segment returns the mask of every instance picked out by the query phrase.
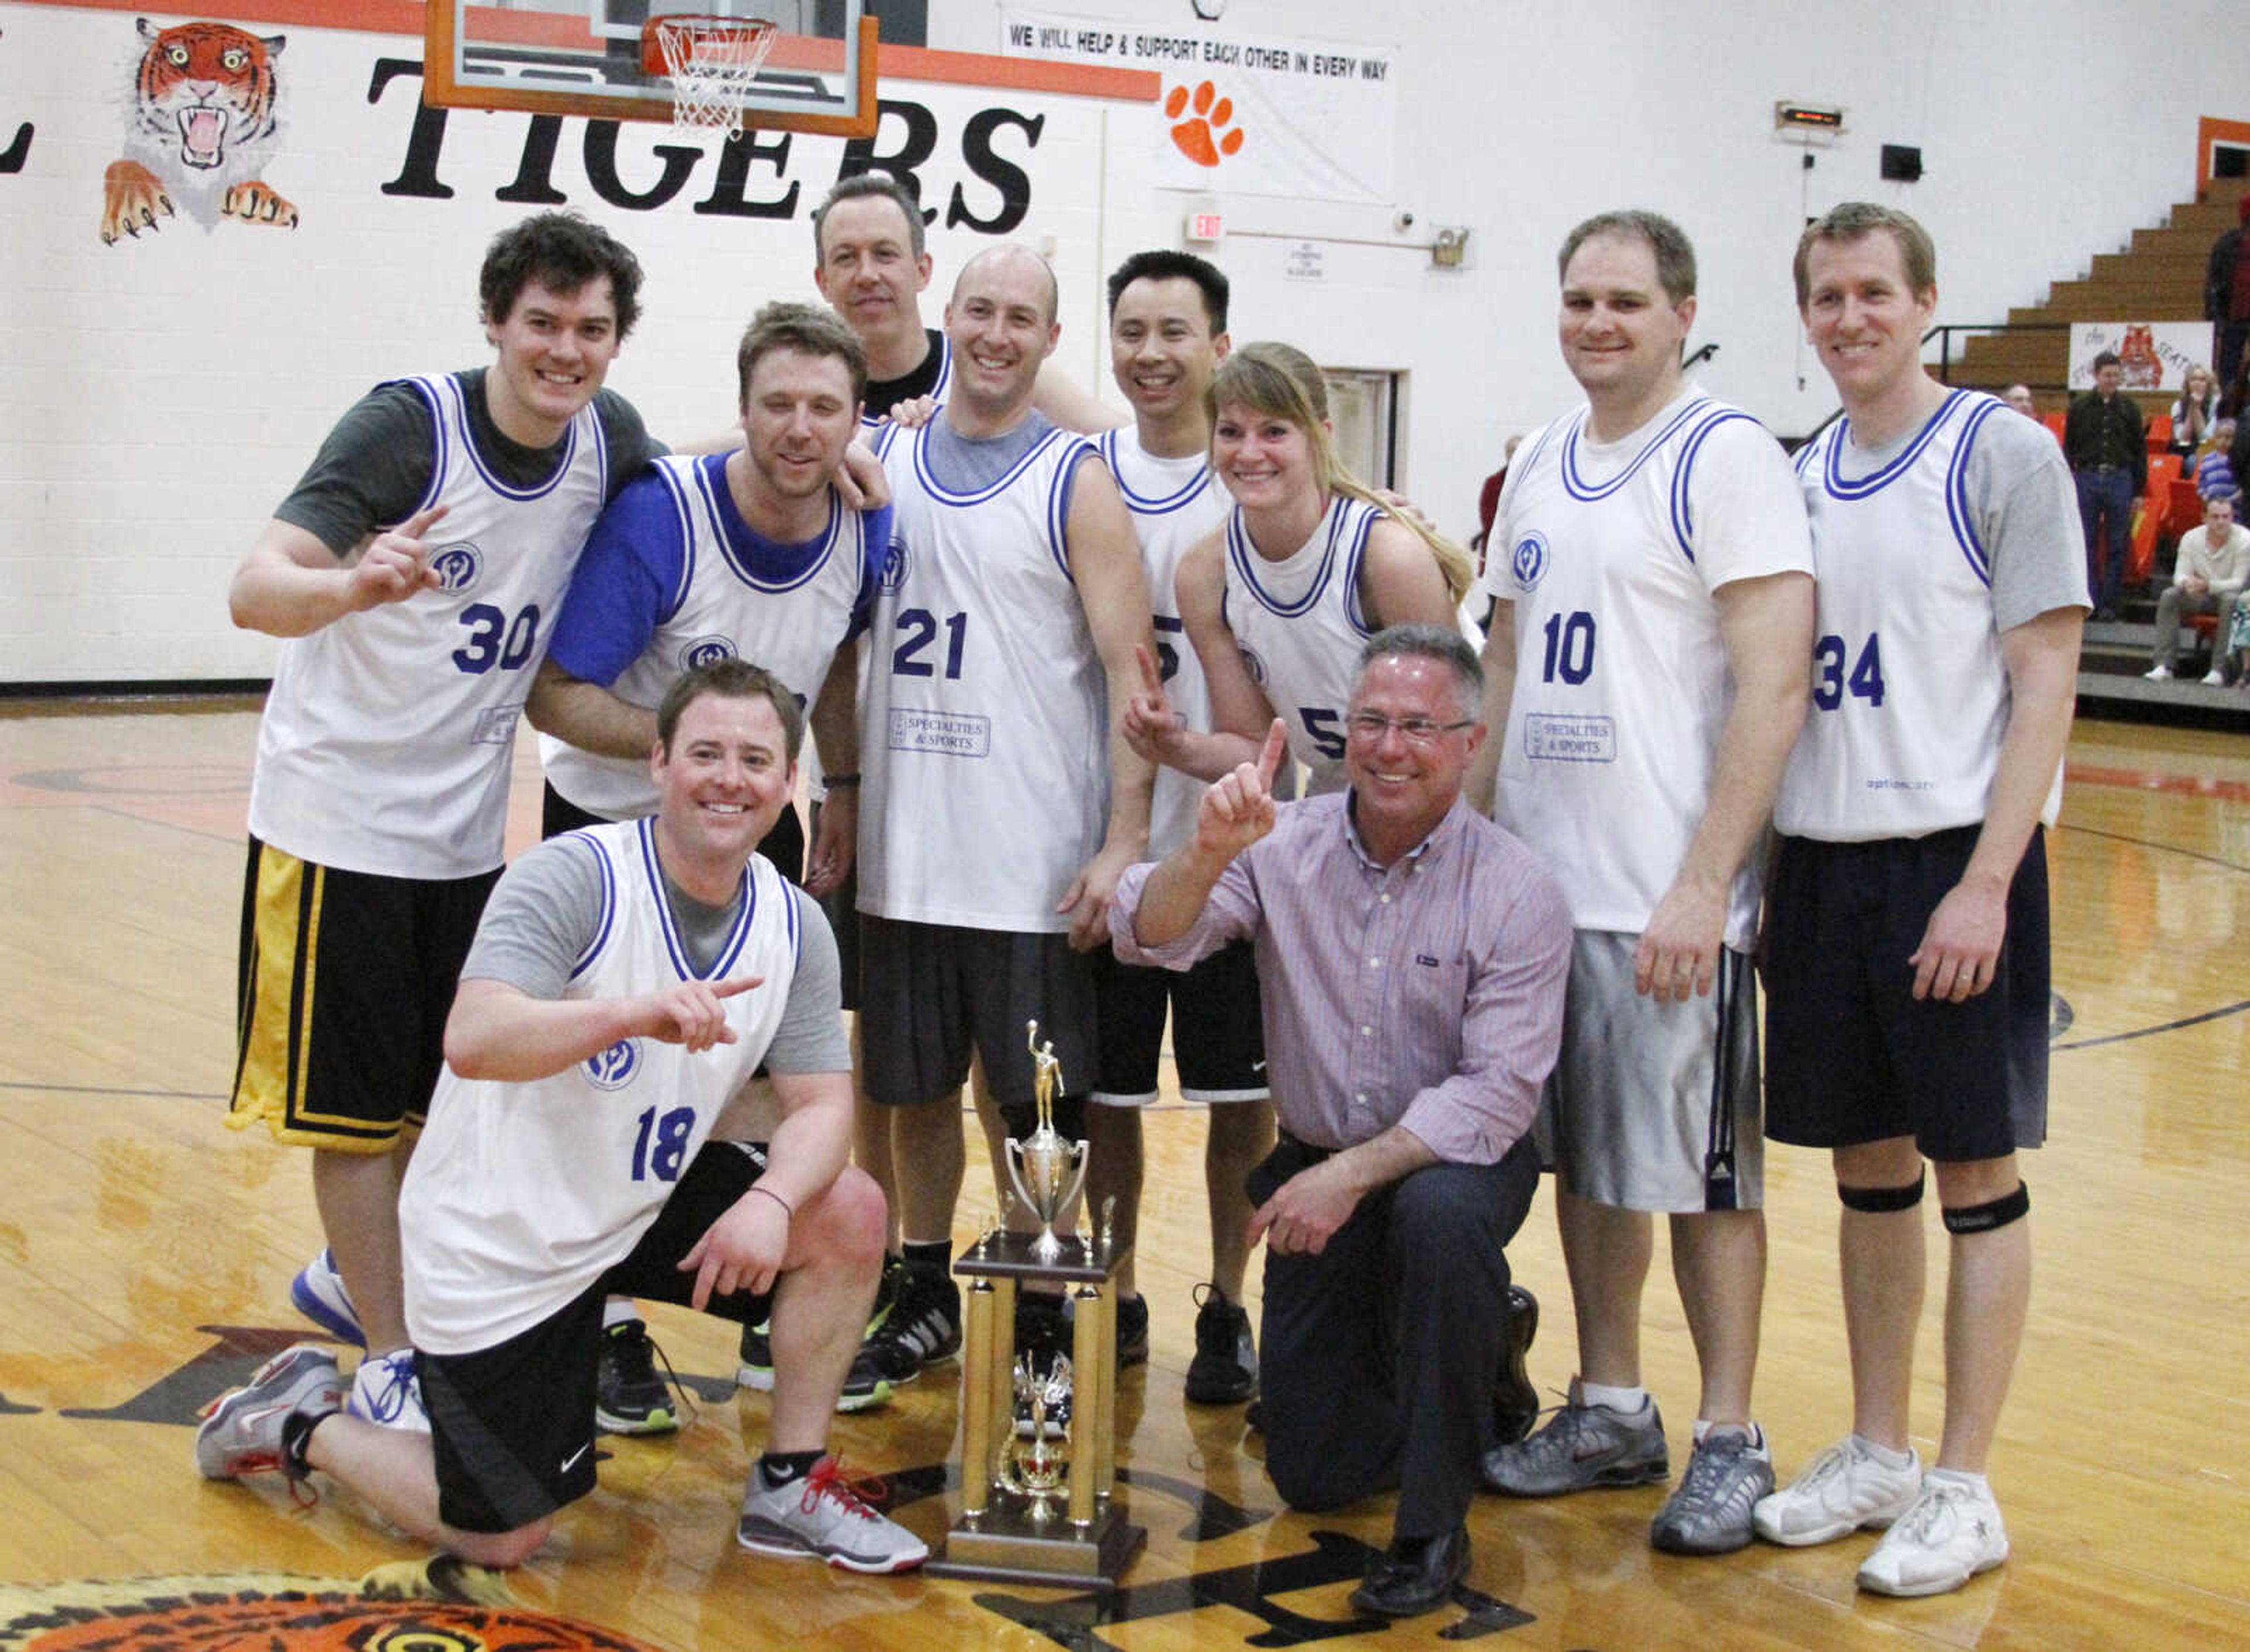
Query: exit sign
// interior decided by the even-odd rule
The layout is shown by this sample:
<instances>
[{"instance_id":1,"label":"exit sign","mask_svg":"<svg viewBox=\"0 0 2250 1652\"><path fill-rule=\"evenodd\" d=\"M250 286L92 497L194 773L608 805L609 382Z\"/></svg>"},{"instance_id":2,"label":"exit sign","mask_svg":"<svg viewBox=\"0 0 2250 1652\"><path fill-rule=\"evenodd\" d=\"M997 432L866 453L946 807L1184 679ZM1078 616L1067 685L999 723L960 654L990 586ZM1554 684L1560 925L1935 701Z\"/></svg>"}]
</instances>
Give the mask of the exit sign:
<instances>
[{"instance_id":1,"label":"exit sign","mask_svg":"<svg viewBox=\"0 0 2250 1652\"><path fill-rule=\"evenodd\" d=\"M1216 242L1223 237L1223 214L1217 210L1197 210L1187 215L1186 239L1197 242Z\"/></svg>"}]
</instances>

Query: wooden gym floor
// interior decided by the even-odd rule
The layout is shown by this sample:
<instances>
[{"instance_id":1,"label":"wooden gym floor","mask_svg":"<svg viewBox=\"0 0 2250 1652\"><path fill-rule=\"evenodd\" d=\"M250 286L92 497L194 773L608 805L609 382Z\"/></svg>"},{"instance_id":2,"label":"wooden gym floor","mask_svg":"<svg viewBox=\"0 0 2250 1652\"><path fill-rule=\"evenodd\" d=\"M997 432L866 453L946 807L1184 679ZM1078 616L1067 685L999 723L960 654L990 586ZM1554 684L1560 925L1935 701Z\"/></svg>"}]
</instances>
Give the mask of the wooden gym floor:
<instances>
[{"instance_id":1,"label":"wooden gym floor","mask_svg":"<svg viewBox=\"0 0 2250 1652\"><path fill-rule=\"evenodd\" d=\"M1281 1512L1237 1410L1187 1408L1180 1393L1204 1264L1199 1118L1174 1105L1153 1113L1140 1278L1154 1310L1154 1359L1122 1382L1119 1431L1133 1514L1150 1535L1127 1590L1102 1602L1053 1591L831 1573L740 1552L730 1526L765 1401L732 1396L729 1328L659 1310L657 1338L702 1397L700 1415L674 1439L608 1442L599 1490L565 1516L556 1541L510 1581L516 1600L665 1647L718 1651L791 1638L833 1646L1205 1648L1337 1639L1398 1647L1493 1637L1526 1649L2213 1646L2250 1643L2250 1226L2240 1215L2250 1185L2250 746L2238 737L2086 723L2073 743L2063 824L2053 838L2057 1001L2051 1146L2028 1160L2039 1271L2031 1327L1992 1467L2015 1558L1959 1593L1917 1603L1857 1596L1852 1572L1871 1539L1688 1562L1653 1553L1645 1538L1659 1487L1523 1505L1480 1499L1467 1603L1391 1628L1354 1625L1345 1600L1365 1548L1388 1537L1387 1501L1315 1519ZM0 1590L76 1579L266 1572L348 1580L418 1552L363 1521L337 1490L300 1510L280 1483L206 1484L190 1460L193 1410L270 1351L309 1333L287 1309L287 1283L320 1242L302 1155L224 1128L243 823L255 716L232 701L216 707L16 706L0 710ZM1784 1478L1848 1425L1831 1181L1820 1157L1782 1149L1769 1160L1771 1254L1758 1405ZM934 1540L947 1523L942 1469L955 1453L956 1398L942 1378L921 1381L889 1410L839 1421L836 1442L854 1465L894 1476L903 1520ZM1544 1308L1533 1375L1558 1391L1572 1371L1570 1310L1544 1193L1512 1256ZM1647 1374L1683 1456L1694 1386L1687 1332L1660 1256L1645 1311ZM1916 1425L1928 1449L1942 1401L1935 1279L1921 1349ZM988 1176L974 1167L957 1232L969 1239L996 1209ZM529 743L520 753L516 843L532 836Z\"/></svg>"}]
</instances>

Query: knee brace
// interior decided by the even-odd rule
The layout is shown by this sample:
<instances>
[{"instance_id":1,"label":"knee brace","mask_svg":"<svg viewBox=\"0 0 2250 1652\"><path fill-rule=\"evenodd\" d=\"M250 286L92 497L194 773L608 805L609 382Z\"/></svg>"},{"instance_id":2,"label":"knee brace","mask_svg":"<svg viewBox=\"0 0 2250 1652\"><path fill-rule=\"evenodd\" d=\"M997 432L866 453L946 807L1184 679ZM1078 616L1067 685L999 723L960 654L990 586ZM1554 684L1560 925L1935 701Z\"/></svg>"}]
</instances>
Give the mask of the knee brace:
<instances>
[{"instance_id":1,"label":"knee brace","mask_svg":"<svg viewBox=\"0 0 2250 1652\"><path fill-rule=\"evenodd\" d=\"M2020 1182L2014 1191L1984 1204L1959 1208L1948 1208L1942 1212L1944 1227L1953 1235L1977 1234L1995 1230L2024 1218L2029 1211L2028 1187Z\"/></svg>"},{"instance_id":2,"label":"knee brace","mask_svg":"<svg viewBox=\"0 0 2250 1652\"><path fill-rule=\"evenodd\" d=\"M1837 1191L1840 1201L1846 1208L1868 1214L1888 1214L1909 1209L1919 1204L1923 1197L1926 1173L1919 1173L1912 1184L1889 1187L1857 1187L1839 1183Z\"/></svg>"}]
</instances>

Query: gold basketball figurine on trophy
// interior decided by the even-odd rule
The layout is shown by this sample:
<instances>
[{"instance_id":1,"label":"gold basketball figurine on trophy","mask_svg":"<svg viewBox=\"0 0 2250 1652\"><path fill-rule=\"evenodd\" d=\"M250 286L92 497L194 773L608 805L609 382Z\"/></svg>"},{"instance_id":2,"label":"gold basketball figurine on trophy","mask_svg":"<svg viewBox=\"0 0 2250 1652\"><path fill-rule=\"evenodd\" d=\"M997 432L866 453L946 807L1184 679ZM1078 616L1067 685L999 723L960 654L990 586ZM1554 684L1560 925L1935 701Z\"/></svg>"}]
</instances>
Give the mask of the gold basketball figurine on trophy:
<instances>
[{"instance_id":1,"label":"gold basketball figurine on trophy","mask_svg":"<svg viewBox=\"0 0 2250 1652\"><path fill-rule=\"evenodd\" d=\"M1011 1436L1004 1446L997 1484L1028 1500L1028 1514L1036 1525L1053 1518L1052 1503L1065 1495L1071 1470L1070 1411L1073 1392L1071 1363L1066 1356L1056 1354L1052 1370L1042 1380L1035 1371L1032 1355L1018 1356L1012 1369L1017 1415Z\"/></svg>"},{"instance_id":2,"label":"gold basketball figurine on trophy","mask_svg":"<svg viewBox=\"0 0 2250 1652\"><path fill-rule=\"evenodd\" d=\"M1035 1063L1036 1128L1025 1140L1007 1139L1005 1146L1008 1170L1017 1194L1043 1225L1032 1245L1032 1256L1040 1262L1055 1262L1064 1249L1053 1226L1073 1205L1085 1180L1091 1146L1085 1139L1069 1143L1053 1126L1053 1105L1062 1073L1051 1041L1040 1045L1037 1020L1027 1022L1029 1047Z\"/></svg>"},{"instance_id":3,"label":"gold basketball figurine on trophy","mask_svg":"<svg viewBox=\"0 0 2250 1652\"><path fill-rule=\"evenodd\" d=\"M1115 1459L1116 1362L1115 1275L1131 1249L1117 1244L1108 1210L1067 1244L1054 1231L1080 1198L1091 1153L1087 1140L1069 1141L1054 1127L1054 1109L1063 1087L1060 1063L1034 1021L1028 1025L1028 1045L1034 1064L1037 1126L1026 1140L1008 1142L1007 1167L1013 1194L1042 1226L1037 1236L1001 1228L986 1233L954 1266L964 1278L960 1515L927 1568L932 1575L1114 1587L1145 1541L1145 1529L1130 1522L1119 1489ZM1015 1358L1012 1332L1019 1285L1048 1281L1067 1291L1073 1309L1070 1352L1043 1371L1032 1357Z\"/></svg>"}]
</instances>

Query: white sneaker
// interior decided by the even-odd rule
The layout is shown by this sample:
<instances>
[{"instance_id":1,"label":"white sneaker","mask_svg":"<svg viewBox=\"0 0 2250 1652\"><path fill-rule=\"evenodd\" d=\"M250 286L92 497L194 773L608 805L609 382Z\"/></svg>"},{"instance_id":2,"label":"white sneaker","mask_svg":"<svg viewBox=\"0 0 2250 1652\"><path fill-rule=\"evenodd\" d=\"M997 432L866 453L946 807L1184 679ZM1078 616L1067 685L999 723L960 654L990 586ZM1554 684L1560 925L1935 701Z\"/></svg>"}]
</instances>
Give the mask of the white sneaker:
<instances>
[{"instance_id":1,"label":"white sneaker","mask_svg":"<svg viewBox=\"0 0 2250 1652\"><path fill-rule=\"evenodd\" d=\"M2224 686L2226 680L2223 671L2214 669L2207 673L2201 680L2204 685L2215 686Z\"/></svg>"},{"instance_id":2,"label":"white sneaker","mask_svg":"<svg viewBox=\"0 0 2250 1652\"><path fill-rule=\"evenodd\" d=\"M2143 674L2145 680L2160 682L2172 679L2173 673L2168 665L2159 664Z\"/></svg>"},{"instance_id":3,"label":"white sneaker","mask_svg":"<svg viewBox=\"0 0 2250 1652\"><path fill-rule=\"evenodd\" d=\"M928 1558L927 1545L906 1528L879 1512L865 1494L885 1495L880 1483L856 1482L844 1476L837 1458L825 1456L805 1478L768 1489L758 1465L753 1464L737 1530L738 1543L746 1549L776 1556L818 1558L834 1566L866 1573L887 1573L918 1568Z\"/></svg>"},{"instance_id":4,"label":"white sneaker","mask_svg":"<svg viewBox=\"0 0 2250 1652\"><path fill-rule=\"evenodd\" d=\"M1972 1576L2001 1565L2011 1552L2000 1513L1989 1490L1941 1468L1928 1474L1914 1503L1895 1522L1858 1571L1859 1587L1885 1595L1918 1597L1949 1592L1963 1587Z\"/></svg>"},{"instance_id":5,"label":"white sneaker","mask_svg":"<svg viewBox=\"0 0 2250 1652\"><path fill-rule=\"evenodd\" d=\"M363 1358L358 1365L345 1409L352 1415L381 1426L427 1434L431 1430L423 1401L414 1351L410 1346L384 1355Z\"/></svg>"},{"instance_id":6,"label":"white sneaker","mask_svg":"<svg viewBox=\"0 0 2250 1652\"><path fill-rule=\"evenodd\" d=\"M1760 1499L1753 1511L1753 1524L1759 1537L1786 1546L1812 1545L1834 1540L1858 1530L1888 1526L1912 1505L1922 1480L1921 1459L1910 1450L1907 1466L1895 1470L1876 1460L1857 1434L1823 1451L1788 1487Z\"/></svg>"}]
</instances>

